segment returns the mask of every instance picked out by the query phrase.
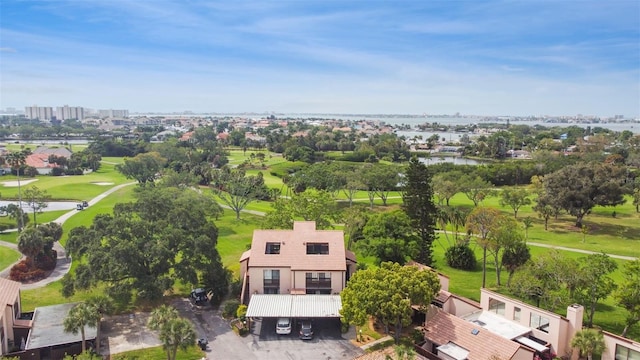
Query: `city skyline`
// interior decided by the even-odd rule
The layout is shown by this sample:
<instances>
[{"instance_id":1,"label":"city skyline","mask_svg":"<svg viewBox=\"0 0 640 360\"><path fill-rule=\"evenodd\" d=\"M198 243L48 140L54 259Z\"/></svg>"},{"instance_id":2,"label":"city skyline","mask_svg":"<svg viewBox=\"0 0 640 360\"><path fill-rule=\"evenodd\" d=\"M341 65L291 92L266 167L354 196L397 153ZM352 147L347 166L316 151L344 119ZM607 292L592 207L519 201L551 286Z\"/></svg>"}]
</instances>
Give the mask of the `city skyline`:
<instances>
[{"instance_id":1,"label":"city skyline","mask_svg":"<svg viewBox=\"0 0 640 360\"><path fill-rule=\"evenodd\" d=\"M640 116L640 3L633 0L552 2L469 2L356 2L191 2L187 4L161 1L66 1L44 2L8 0L0 3L0 108L22 108L35 104L73 104L93 108L125 108L133 112L178 112L182 111L230 113L242 112L404 114L545 115Z\"/></svg>"}]
</instances>

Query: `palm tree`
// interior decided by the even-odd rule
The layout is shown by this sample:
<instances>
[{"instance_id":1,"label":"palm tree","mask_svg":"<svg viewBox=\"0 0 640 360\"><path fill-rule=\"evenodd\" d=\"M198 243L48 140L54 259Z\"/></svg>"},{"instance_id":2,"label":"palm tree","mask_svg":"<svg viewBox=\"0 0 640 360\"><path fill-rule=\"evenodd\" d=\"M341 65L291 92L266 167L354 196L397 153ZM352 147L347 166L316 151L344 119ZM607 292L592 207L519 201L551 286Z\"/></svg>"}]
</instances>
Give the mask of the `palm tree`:
<instances>
[{"instance_id":1,"label":"palm tree","mask_svg":"<svg viewBox=\"0 0 640 360\"><path fill-rule=\"evenodd\" d=\"M160 333L160 339L163 343L163 347L167 353L167 360L175 360L178 348L185 350L189 347L195 345L196 339L196 333L190 321L184 318L177 317L166 323Z\"/></svg>"},{"instance_id":2,"label":"palm tree","mask_svg":"<svg viewBox=\"0 0 640 360\"><path fill-rule=\"evenodd\" d=\"M11 166L12 169L16 170L17 175L18 191L18 203L19 209L22 209L22 204L20 180L20 169L26 162L26 158L27 154L24 150L19 152L12 152L7 155L6 158L7 163ZM23 219L21 215L18 219L18 231L20 232L23 227Z\"/></svg>"},{"instance_id":3,"label":"palm tree","mask_svg":"<svg viewBox=\"0 0 640 360\"><path fill-rule=\"evenodd\" d=\"M179 317L177 309L171 306L163 305L152 311L147 325L151 330L162 330L166 324L175 319Z\"/></svg>"},{"instance_id":4,"label":"palm tree","mask_svg":"<svg viewBox=\"0 0 640 360\"><path fill-rule=\"evenodd\" d=\"M34 227L29 227L23 232L18 236L18 249L21 253L25 255L27 259L27 263L32 267L34 266L34 261L37 255L41 253L45 245L45 241L43 237L41 232Z\"/></svg>"},{"instance_id":5,"label":"palm tree","mask_svg":"<svg viewBox=\"0 0 640 360\"><path fill-rule=\"evenodd\" d=\"M586 355L588 360L592 360L594 354L601 354L606 348L602 332L594 329L583 329L575 334L575 335L571 341L571 346L578 349L580 352L580 356Z\"/></svg>"},{"instance_id":6,"label":"palm tree","mask_svg":"<svg viewBox=\"0 0 640 360\"><path fill-rule=\"evenodd\" d=\"M82 339L82 352L86 352L85 326L96 327L100 317L100 315L96 307L87 303L80 303L71 308L67 316L64 320L64 331L72 333L75 335L80 332Z\"/></svg>"},{"instance_id":7,"label":"palm tree","mask_svg":"<svg viewBox=\"0 0 640 360\"><path fill-rule=\"evenodd\" d=\"M97 295L99 296L94 296L87 299L87 303L95 308L99 316L97 323L96 347L99 352L100 346L100 326L102 318L107 314L110 314L113 310L113 303L112 299L106 296L102 295Z\"/></svg>"}]
</instances>

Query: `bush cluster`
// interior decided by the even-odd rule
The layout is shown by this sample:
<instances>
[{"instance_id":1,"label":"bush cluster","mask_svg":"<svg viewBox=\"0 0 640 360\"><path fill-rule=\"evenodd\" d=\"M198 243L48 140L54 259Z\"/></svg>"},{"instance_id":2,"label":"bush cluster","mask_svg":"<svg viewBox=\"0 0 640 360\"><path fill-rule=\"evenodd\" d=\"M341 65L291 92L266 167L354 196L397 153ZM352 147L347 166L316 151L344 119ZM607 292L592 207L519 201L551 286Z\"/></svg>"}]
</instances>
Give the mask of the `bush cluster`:
<instances>
[{"instance_id":1,"label":"bush cluster","mask_svg":"<svg viewBox=\"0 0 640 360\"><path fill-rule=\"evenodd\" d=\"M45 278L46 274L45 270L35 267L30 266L25 259L21 261L17 264L12 267L10 271L10 279L14 281L23 282L30 282L39 280Z\"/></svg>"},{"instance_id":2,"label":"bush cluster","mask_svg":"<svg viewBox=\"0 0 640 360\"><path fill-rule=\"evenodd\" d=\"M476 259L472 249L468 245L464 243L460 243L452 246L446 250L445 257L448 265L454 268L464 270L471 270L475 269L476 265Z\"/></svg>"}]
</instances>

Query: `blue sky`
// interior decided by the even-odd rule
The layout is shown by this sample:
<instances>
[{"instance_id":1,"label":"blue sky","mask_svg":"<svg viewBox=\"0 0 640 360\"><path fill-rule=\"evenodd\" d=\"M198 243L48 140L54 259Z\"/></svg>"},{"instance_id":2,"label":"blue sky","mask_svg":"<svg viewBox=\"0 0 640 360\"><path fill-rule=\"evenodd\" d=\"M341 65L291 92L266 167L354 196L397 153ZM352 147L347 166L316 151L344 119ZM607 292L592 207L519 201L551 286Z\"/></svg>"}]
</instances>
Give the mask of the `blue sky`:
<instances>
[{"instance_id":1,"label":"blue sky","mask_svg":"<svg viewBox=\"0 0 640 360\"><path fill-rule=\"evenodd\" d=\"M640 116L640 0L584 1L377 1L373 0L277 1L184 1L140 0L0 1L0 108L32 105L51 106L67 105L94 108L125 108L131 111L260 112L450 114L455 113L485 115L572 115L579 114Z\"/></svg>"}]
</instances>

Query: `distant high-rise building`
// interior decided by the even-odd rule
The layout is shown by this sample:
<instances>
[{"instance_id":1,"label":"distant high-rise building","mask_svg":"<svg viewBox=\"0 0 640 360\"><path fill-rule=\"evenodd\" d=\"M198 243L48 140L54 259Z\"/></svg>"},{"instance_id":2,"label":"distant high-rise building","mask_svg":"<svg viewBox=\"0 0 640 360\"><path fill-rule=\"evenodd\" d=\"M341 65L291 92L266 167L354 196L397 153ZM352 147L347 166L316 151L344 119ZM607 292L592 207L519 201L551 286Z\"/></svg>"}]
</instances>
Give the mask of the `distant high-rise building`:
<instances>
[{"instance_id":1,"label":"distant high-rise building","mask_svg":"<svg viewBox=\"0 0 640 360\"><path fill-rule=\"evenodd\" d=\"M42 121L45 120L51 120L54 116L52 107L45 107L34 105L35 106L25 107L25 114L26 118L31 119L38 119Z\"/></svg>"},{"instance_id":2,"label":"distant high-rise building","mask_svg":"<svg viewBox=\"0 0 640 360\"><path fill-rule=\"evenodd\" d=\"M58 120L71 120L69 119L83 120L84 116L84 108L80 107L69 107L67 104L62 107L57 107L56 112L56 116Z\"/></svg>"},{"instance_id":3,"label":"distant high-rise building","mask_svg":"<svg viewBox=\"0 0 640 360\"><path fill-rule=\"evenodd\" d=\"M106 110L98 110L98 113L100 117L119 118L124 118L128 117L129 113L128 110L121 110L110 109Z\"/></svg>"}]
</instances>

